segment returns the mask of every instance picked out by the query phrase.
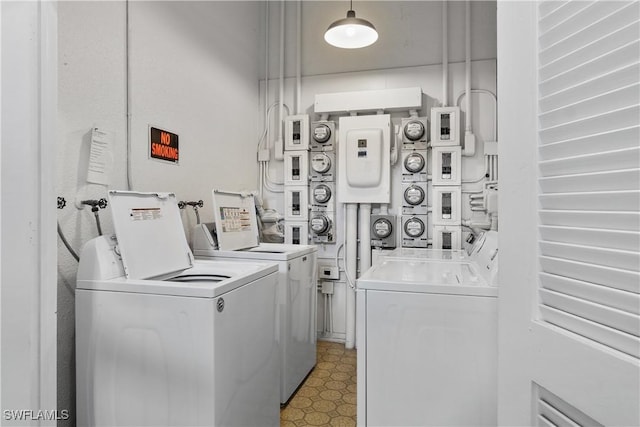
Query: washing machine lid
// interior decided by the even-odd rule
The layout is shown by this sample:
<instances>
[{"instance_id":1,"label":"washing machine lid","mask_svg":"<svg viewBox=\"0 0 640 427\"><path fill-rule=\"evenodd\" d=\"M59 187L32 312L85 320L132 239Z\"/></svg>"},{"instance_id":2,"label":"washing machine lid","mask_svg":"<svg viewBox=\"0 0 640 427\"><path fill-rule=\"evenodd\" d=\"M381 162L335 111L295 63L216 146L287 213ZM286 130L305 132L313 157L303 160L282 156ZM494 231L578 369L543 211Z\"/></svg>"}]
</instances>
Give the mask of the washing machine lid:
<instances>
[{"instance_id":1,"label":"washing machine lid","mask_svg":"<svg viewBox=\"0 0 640 427\"><path fill-rule=\"evenodd\" d=\"M357 281L358 289L406 292L463 295L492 296L497 296L497 288L489 286L483 277L479 274L476 264L471 262L460 262L399 258L386 258L369 269Z\"/></svg>"},{"instance_id":2,"label":"washing machine lid","mask_svg":"<svg viewBox=\"0 0 640 427\"><path fill-rule=\"evenodd\" d=\"M187 242L174 193L137 192L121 191L109 191L109 199L118 246L121 256L126 276L131 279L139 279L160 278L193 267L193 256Z\"/></svg>"},{"instance_id":3,"label":"washing machine lid","mask_svg":"<svg viewBox=\"0 0 640 427\"><path fill-rule=\"evenodd\" d=\"M244 249L258 246L259 239L255 203L253 195L249 194L219 190L214 189L212 192L214 215L219 250L233 250Z\"/></svg>"}]
</instances>

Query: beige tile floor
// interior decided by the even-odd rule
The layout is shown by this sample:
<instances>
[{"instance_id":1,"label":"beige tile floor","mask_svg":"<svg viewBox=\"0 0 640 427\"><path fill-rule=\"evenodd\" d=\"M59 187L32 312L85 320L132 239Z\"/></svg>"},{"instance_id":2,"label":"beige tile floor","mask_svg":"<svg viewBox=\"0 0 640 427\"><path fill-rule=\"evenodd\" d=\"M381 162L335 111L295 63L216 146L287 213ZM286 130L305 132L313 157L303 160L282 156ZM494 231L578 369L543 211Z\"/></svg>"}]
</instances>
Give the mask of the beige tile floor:
<instances>
[{"instance_id":1,"label":"beige tile floor","mask_svg":"<svg viewBox=\"0 0 640 427\"><path fill-rule=\"evenodd\" d=\"M324 341L318 341L317 348L317 365L281 412L281 427L332 426L344 427L356 425L356 350L346 350L343 344Z\"/></svg>"}]
</instances>

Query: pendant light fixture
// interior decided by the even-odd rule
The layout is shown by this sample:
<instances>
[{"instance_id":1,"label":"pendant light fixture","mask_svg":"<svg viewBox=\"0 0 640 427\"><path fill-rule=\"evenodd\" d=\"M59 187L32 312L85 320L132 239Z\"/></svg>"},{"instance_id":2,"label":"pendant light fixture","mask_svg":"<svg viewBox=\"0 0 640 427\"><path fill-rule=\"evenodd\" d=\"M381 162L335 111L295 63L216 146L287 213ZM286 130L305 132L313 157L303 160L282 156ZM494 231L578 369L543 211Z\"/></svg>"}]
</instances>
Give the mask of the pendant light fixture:
<instances>
[{"instance_id":1,"label":"pendant light fixture","mask_svg":"<svg viewBox=\"0 0 640 427\"><path fill-rule=\"evenodd\" d=\"M331 24L325 33L324 38L327 43L340 48L353 49L365 47L374 43L378 38L378 34L375 28L369 21L360 18L356 18L356 14L352 7L352 0L350 0L350 8L347 13L347 17L336 21Z\"/></svg>"}]
</instances>

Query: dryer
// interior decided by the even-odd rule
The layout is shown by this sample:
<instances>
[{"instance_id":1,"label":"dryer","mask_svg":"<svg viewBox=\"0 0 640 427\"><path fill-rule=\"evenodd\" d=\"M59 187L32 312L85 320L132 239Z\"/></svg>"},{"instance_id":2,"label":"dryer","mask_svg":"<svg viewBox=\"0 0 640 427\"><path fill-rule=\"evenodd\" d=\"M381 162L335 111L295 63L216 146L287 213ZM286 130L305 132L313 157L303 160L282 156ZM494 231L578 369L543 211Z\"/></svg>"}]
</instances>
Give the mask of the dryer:
<instances>
[{"instance_id":1,"label":"dryer","mask_svg":"<svg viewBox=\"0 0 640 427\"><path fill-rule=\"evenodd\" d=\"M248 262L234 264L217 261L197 261L188 247L175 197L172 193L139 193L110 191L109 195L116 235L99 237L88 242L82 249L77 278L76 305L76 376L78 425L142 426L173 425L193 426L198 425L279 425L279 401L273 389L278 387L278 349L276 339L276 301L277 265L268 263Z\"/></svg>"},{"instance_id":2,"label":"dryer","mask_svg":"<svg viewBox=\"0 0 640 427\"><path fill-rule=\"evenodd\" d=\"M496 256L489 255L498 250L487 242L472 259L448 260L422 258L383 257L357 280L357 370L357 416L359 425L368 426L391 425L450 426L495 426L497 422L497 289L490 281L490 271L497 269Z\"/></svg>"},{"instance_id":3,"label":"dryer","mask_svg":"<svg viewBox=\"0 0 640 427\"><path fill-rule=\"evenodd\" d=\"M215 223L198 224L192 232L192 240L193 252L197 259L209 259L233 261L265 261L278 263L277 312L277 341L279 348L280 382L279 402L285 404L316 364L316 315L317 307L316 276L317 248L312 245L279 244L259 242L253 195L213 190L213 202ZM233 217L233 211L248 213L235 228L227 223L227 217Z\"/></svg>"}]
</instances>

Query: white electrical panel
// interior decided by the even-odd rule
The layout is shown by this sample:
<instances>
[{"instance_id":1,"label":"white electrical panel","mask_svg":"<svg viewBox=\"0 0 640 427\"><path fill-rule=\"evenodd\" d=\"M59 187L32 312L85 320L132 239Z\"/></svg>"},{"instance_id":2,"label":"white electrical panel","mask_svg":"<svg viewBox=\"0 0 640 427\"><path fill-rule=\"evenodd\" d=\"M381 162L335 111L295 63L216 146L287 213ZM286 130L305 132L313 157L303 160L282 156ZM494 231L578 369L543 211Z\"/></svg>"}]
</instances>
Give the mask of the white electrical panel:
<instances>
[{"instance_id":1,"label":"white electrical panel","mask_svg":"<svg viewBox=\"0 0 640 427\"><path fill-rule=\"evenodd\" d=\"M310 181L333 181L335 178L335 152L311 152L309 164L310 170Z\"/></svg>"},{"instance_id":2,"label":"white electrical panel","mask_svg":"<svg viewBox=\"0 0 640 427\"><path fill-rule=\"evenodd\" d=\"M433 225L460 225L461 221L461 187L441 187L433 186Z\"/></svg>"},{"instance_id":3,"label":"white electrical panel","mask_svg":"<svg viewBox=\"0 0 640 427\"><path fill-rule=\"evenodd\" d=\"M286 186L284 190L285 202L285 221L304 221L308 220L308 199L309 195L307 186Z\"/></svg>"},{"instance_id":4,"label":"white electrical panel","mask_svg":"<svg viewBox=\"0 0 640 427\"><path fill-rule=\"evenodd\" d=\"M334 183L330 182L320 182L311 184L310 197L311 211L330 210L335 210L335 190Z\"/></svg>"},{"instance_id":5,"label":"white electrical panel","mask_svg":"<svg viewBox=\"0 0 640 427\"><path fill-rule=\"evenodd\" d=\"M402 215L402 247L415 247L426 248L428 244L427 231L427 215L414 215L408 216Z\"/></svg>"},{"instance_id":6,"label":"white electrical panel","mask_svg":"<svg viewBox=\"0 0 640 427\"><path fill-rule=\"evenodd\" d=\"M423 149L427 147L428 135L428 123L427 118L403 118L401 122L402 138L403 148L416 149Z\"/></svg>"},{"instance_id":7,"label":"white electrical panel","mask_svg":"<svg viewBox=\"0 0 640 427\"><path fill-rule=\"evenodd\" d=\"M460 145L460 107L434 107L431 111L431 147L442 146L453 146Z\"/></svg>"},{"instance_id":8,"label":"white electrical panel","mask_svg":"<svg viewBox=\"0 0 640 427\"><path fill-rule=\"evenodd\" d=\"M305 221L301 222L291 221L285 221L285 244L297 244L304 245L309 244L308 223Z\"/></svg>"},{"instance_id":9,"label":"white electrical panel","mask_svg":"<svg viewBox=\"0 0 640 427\"><path fill-rule=\"evenodd\" d=\"M461 147L458 146L454 147L433 147L431 152L432 156L432 181L433 185L461 185Z\"/></svg>"},{"instance_id":10,"label":"white electrical panel","mask_svg":"<svg viewBox=\"0 0 640 427\"><path fill-rule=\"evenodd\" d=\"M308 173L309 151L285 151L284 156L285 176L284 181L285 185L306 185L308 180Z\"/></svg>"},{"instance_id":11,"label":"white electrical panel","mask_svg":"<svg viewBox=\"0 0 640 427\"><path fill-rule=\"evenodd\" d=\"M329 151L334 149L335 145L335 122L331 121L317 121L311 123L310 140L310 147L311 151Z\"/></svg>"},{"instance_id":12,"label":"white electrical panel","mask_svg":"<svg viewBox=\"0 0 640 427\"><path fill-rule=\"evenodd\" d=\"M339 201L343 203L390 203L390 114L380 115L340 117L339 132L338 174L340 178L338 184Z\"/></svg>"},{"instance_id":13,"label":"white electrical panel","mask_svg":"<svg viewBox=\"0 0 640 427\"><path fill-rule=\"evenodd\" d=\"M434 230L432 249L442 249L461 250L461 226L433 226L433 232Z\"/></svg>"},{"instance_id":14,"label":"white electrical panel","mask_svg":"<svg viewBox=\"0 0 640 427\"><path fill-rule=\"evenodd\" d=\"M309 150L309 115L293 115L285 118L285 141L284 150Z\"/></svg>"},{"instance_id":15,"label":"white electrical panel","mask_svg":"<svg viewBox=\"0 0 640 427\"><path fill-rule=\"evenodd\" d=\"M310 235L313 243L335 243L335 238L334 223L335 219L334 212L328 211L322 211L320 212L312 212L309 224Z\"/></svg>"},{"instance_id":16,"label":"white electrical panel","mask_svg":"<svg viewBox=\"0 0 640 427\"><path fill-rule=\"evenodd\" d=\"M427 182L427 149L423 150L402 150L402 182Z\"/></svg>"},{"instance_id":17,"label":"white electrical panel","mask_svg":"<svg viewBox=\"0 0 640 427\"><path fill-rule=\"evenodd\" d=\"M411 215L418 214L428 214L427 186L427 182L414 182L412 183L402 183L402 189L403 201L402 213Z\"/></svg>"}]
</instances>

